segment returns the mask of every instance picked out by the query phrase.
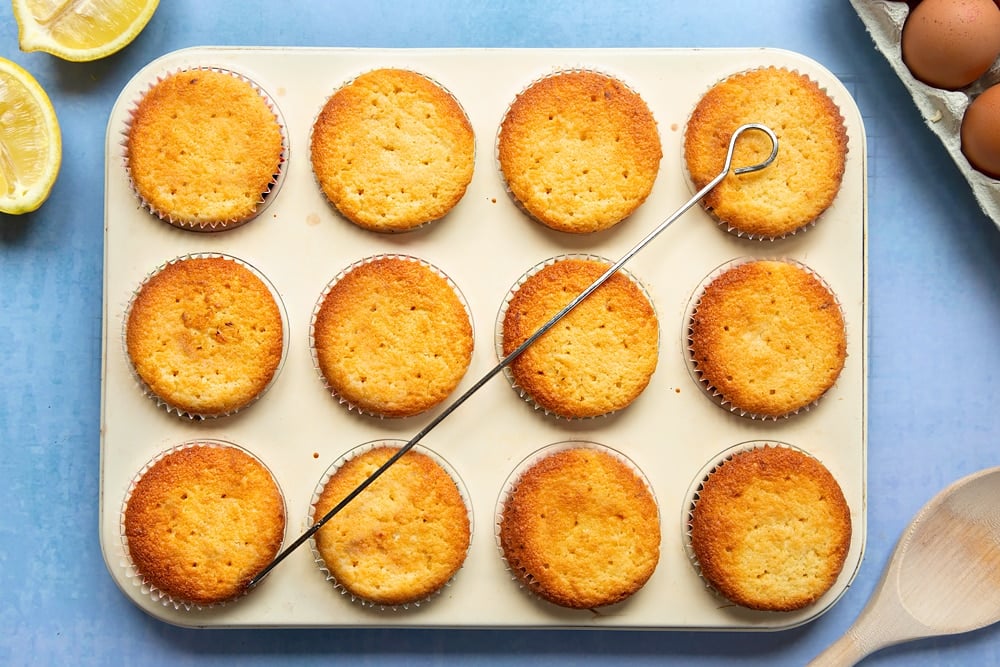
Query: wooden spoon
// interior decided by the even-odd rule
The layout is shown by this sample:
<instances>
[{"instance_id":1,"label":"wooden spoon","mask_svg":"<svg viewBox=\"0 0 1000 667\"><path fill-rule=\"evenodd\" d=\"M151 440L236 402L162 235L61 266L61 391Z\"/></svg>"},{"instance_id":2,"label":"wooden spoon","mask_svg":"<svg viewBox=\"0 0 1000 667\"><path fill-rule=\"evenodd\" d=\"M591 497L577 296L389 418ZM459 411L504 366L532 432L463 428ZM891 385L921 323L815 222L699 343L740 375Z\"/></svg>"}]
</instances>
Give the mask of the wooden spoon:
<instances>
[{"instance_id":1,"label":"wooden spoon","mask_svg":"<svg viewBox=\"0 0 1000 667\"><path fill-rule=\"evenodd\" d=\"M808 664L814 667L833 665L852 665L879 649L909 640L972 631L1000 621L1000 466L972 474L950 485L939 493L921 509L904 532L872 597L855 622L844 635Z\"/></svg>"}]
</instances>

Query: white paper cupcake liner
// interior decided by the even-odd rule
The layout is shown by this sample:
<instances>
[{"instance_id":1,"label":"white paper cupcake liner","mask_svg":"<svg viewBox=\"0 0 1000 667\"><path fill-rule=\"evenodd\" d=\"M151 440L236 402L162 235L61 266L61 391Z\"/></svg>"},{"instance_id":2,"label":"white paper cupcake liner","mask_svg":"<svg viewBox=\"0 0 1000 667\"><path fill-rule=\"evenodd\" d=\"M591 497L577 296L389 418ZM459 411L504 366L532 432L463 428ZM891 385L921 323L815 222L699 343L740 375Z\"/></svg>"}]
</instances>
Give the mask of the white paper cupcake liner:
<instances>
[{"instance_id":1,"label":"white paper cupcake liner","mask_svg":"<svg viewBox=\"0 0 1000 667\"><path fill-rule=\"evenodd\" d=\"M182 443L161 451L146 463L142 467L131 479L123 498L119 514L120 554L119 565L125 572L125 579L140 590L142 595L163 606L186 612L215 609L235 604L251 593L250 589L245 590L235 598L210 604L202 604L176 598L157 587L137 568L132 559L125 528L125 513L135 487L145 474L159 462L171 454L193 447L222 447L236 449L257 461L269 474L283 502L284 516L288 518L287 507L284 494L273 472L261 459L244 447L229 441L207 438L203 438ZM281 544L276 552L280 553Z\"/></svg>"},{"instance_id":2,"label":"white paper cupcake liner","mask_svg":"<svg viewBox=\"0 0 1000 667\"><path fill-rule=\"evenodd\" d=\"M599 255L580 253L572 253L555 256L538 263L523 274L508 291L499 309L494 327L494 344L498 362L505 359L504 348L504 322L510 302L516 292L532 277L545 268L563 260L581 260L602 262L609 267L615 263ZM595 416L575 417L564 416L551 411L537 402L527 391L516 382L511 368L508 364L502 371L509 384L527 404L543 414L558 419L570 421L579 421L605 418L620 412L623 408ZM650 305L658 322L659 318L656 305L650 293L639 279L623 266L618 271L632 282L640 291Z\"/></svg>"},{"instance_id":3,"label":"white paper cupcake liner","mask_svg":"<svg viewBox=\"0 0 1000 667\"><path fill-rule=\"evenodd\" d=\"M317 546L315 537L310 537L309 543L315 564L324 577L340 594L358 606L383 612L412 612L432 602L453 584L461 571L462 566L439 588L425 597L408 603L392 605L371 600L353 592L338 580L327 566ZM316 514L316 504L327 484L340 467L355 457L377 448L386 447L398 449L406 444L406 440L394 439L383 439L371 441L357 446L342 455L332 463L322 475L313 492L306 520L307 528L323 517ZM469 524L469 545L466 552L467 556L475 535L474 516L471 500L466 485L454 467L438 453L418 443L410 451L427 456L437 464L453 481L466 508ZM368 493L371 489L366 489L361 493Z\"/></svg>"},{"instance_id":4,"label":"white paper cupcake liner","mask_svg":"<svg viewBox=\"0 0 1000 667\"><path fill-rule=\"evenodd\" d=\"M131 374L141 392L155 402L157 406L174 415L194 421L217 419L232 416L250 407L264 396L276 382L282 370L288 353L289 343L289 320L283 299L273 284L261 271L242 259L223 253L205 252L203 253L190 253L176 257L166 262L147 274L139 285L130 294L122 316L121 344ZM169 265L182 261L200 258L220 258L235 262L255 275L268 289L278 308L282 325L282 352L281 357L268 384L250 401L234 410L218 414L210 414L188 411L174 405L154 392L140 376L128 352L127 343L127 331L132 305L143 288L152 278Z\"/></svg>"},{"instance_id":5,"label":"white paper cupcake liner","mask_svg":"<svg viewBox=\"0 0 1000 667\"><path fill-rule=\"evenodd\" d=\"M701 298L706 288L716 279L729 270L745 263L759 261L780 261L792 264L806 271L823 285L833 298L841 312L842 317L846 324L846 316L836 293L822 277L804 263L788 257L754 257L746 256L734 259L724 263L709 273L695 289L687 304L682 322L681 339L685 364L692 379L706 396L719 406L733 414L753 420L772 421L787 419L797 414L807 412L816 407L822 399L836 387L837 381L822 395L810 403L790 412L777 416L759 414L734 404L704 378L698 368L691 349L691 324ZM847 356L850 357L851 341L847 339ZM848 329L845 325L845 338L848 334Z\"/></svg>"},{"instance_id":6,"label":"white paper cupcake liner","mask_svg":"<svg viewBox=\"0 0 1000 667\"><path fill-rule=\"evenodd\" d=\"M408 417L390 417L361 407L342 395L330 383L322 372L316 347L315 328L318 314L327 296L337 283L354 270L359 267L377 260L394 259L414 262L430 270L445 281L459 300L467 316L472 333L472 339L475 340L475 328L473 314L468 302L461 289L443 270L427 261L414 256L403 254L377 254L358 260L337 273L327 284L314 305L310 320L308 338L309 349L314 369L322 385L328 393L349 411L353 411L359 414L382 419L404 419Z\"/></svg>"},{"instance_id":7,"label":"white paper cupcake liner","mask_svg":"<svg viewBox=\"0 0 1000 667\"><path fill-rule=\"evenodd\" d=\"M812 229L829 212L829 207L823 211L817 216L795 229L779 235L763 235L742 230L721 217L713 210L708 208L702 199L700 203L701 210L713 220L720 228L737 237L753 241L768 242L778 241L789 238ZM681 170L688 188L692 195L698 192L701 188L696 186L689 170L688 165L684 152L684 145L683 136L686 135L688 123L702 97L715 87L731 78L755 71L772 68L769 65L739 71L717 80L705 88L692 107L684 124L684 130L682 137L680 159ZM779 67L779 69L799 74L819 85L815 80L806 73L793 68ZM847 142L845 146L845 160L851 149L850 135L846 134ZM838 108L840 122L846 127L846 120ZM781 160L780 136L777 160ZM819 86L822 91L829 96L829 92L824 86ZM742 165L733 163L733 169ZM837 201L835 196L831 206Z\"/></svg>"},{"instance_id":8,"label":"white paper cupcake liner","mask_svg":"<svg viewBox=\"0 0 1000 667\"><path fill-rule=\"evenodd\" d=\"M509 579L531 599L543 604L561 608L534 592L530 585L530 574L523 577L515 573L504 552L501 539L501 527L506 502L515 491L523 475L546 458L556 453L569 450L584 449L596 450L609 455L626 466L645 486L657 507L658 522L661 515L659 509L660 505L652 486L642 469L631 459L619 450L597 442L585 440L566 440L544 446L528 455L513 468L504 482L497 499L494 512L493 532L497 550Z\"/></svg>"},{"instance_id":9,"label":"white paper cupcake liner","mask_svg":"<svg viewBox=\"0 0 1000 667\"><path fill-rule=\"evenodd\" d=\"M202 232L220 232L235 229L259 217L276 197L285 177L286 167L289 157L289 143L286 123L279 107L272 96L253 79L230 68L204 65L200 66L183 67L164 72L151 81L139 97L133 102L124 127L121 131L122 165L129 182L129 186L142 208L159 219L180 229ZM139 192L134 182L129 165L128 139L133 115L143 97L158 84L168 77L185 72L204 70L228 74L251 85L264 101L276 120L281 137L282 150L276 170L267 186L260 194L257 206L244 216L235 219L200 222L192 222L176 218L168 211L159 210L144 198Z\"/></svg>"}]
</instances>

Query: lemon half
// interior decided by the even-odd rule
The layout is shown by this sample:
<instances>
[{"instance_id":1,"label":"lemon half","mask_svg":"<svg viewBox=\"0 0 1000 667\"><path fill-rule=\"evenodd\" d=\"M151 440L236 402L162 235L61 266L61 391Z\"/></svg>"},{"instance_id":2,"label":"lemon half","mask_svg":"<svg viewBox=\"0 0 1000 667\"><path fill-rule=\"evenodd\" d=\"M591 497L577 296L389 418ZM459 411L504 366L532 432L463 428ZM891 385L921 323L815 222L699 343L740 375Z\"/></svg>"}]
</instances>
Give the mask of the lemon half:
<instances>
[{"instance_id":1,"label":"lemon half","mask_svg":"<svg viewBox=\"0 0 1000 667\"><path fill-rule=\"evenodd\" d=\"M43 51L70 61L89 61L108 56L118 51L135 39L149 21L158 5L158 0L13 0L13 12L19 28L19 46L24 51Z\"/></svg>"},{"instance_id":2,"label":"lemon half","mask_svg":"<svg viewBox=\"0 0 1000 667\"><path fill-rule=\"evenodd\" d=\"M47 199L58 174L62 157L61 134L56 114L46 93L31 74L13 62L0 57L0 212L18 214L34 211Z\"/></svg>"}]
</instances>

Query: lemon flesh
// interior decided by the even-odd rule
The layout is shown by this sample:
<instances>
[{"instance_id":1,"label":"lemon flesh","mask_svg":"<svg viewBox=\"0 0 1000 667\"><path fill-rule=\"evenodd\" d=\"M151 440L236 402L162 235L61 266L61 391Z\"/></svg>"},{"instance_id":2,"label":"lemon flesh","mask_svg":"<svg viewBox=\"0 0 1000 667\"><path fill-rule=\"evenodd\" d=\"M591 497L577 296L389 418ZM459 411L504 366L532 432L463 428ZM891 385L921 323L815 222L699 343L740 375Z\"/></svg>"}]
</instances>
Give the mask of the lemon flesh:
<instances>
[{"instance_id":1,"label":"lemon flesh","mask_svg":"<svg viewBox=\"0 0 1000 667\"><path fill-rule=\"evenodd\" d=\"M0 57L0 213L20 214L34 211L47 199L58 174L61 162L61 134L57 118L48 96L31 74L13 62Z\"/></svg>"},{"instance_id":2,"label":"lemon flesh","mask_svg":"<svg viewBox=\"0 0 1000 667\"><path fill-rule=\"evenodd\" d=\"M19 27L19 46L24 51L43 51L70 61L91 61L113 54L134 40L151 18L158 4L158 0L13 0L14 15Z\"/></svg>"}]
</instances>

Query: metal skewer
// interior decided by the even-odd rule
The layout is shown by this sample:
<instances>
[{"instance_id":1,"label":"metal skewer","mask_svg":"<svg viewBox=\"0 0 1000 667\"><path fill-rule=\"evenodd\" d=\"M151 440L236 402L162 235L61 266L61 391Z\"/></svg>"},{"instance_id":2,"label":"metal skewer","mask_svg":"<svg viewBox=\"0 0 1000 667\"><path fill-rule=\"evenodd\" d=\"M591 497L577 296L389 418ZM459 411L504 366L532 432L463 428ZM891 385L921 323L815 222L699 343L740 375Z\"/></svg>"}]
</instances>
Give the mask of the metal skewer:
<instances>
[{"instance_id":1,"label":"metal skewer","mask_svg":"<svg viewBox=\"0 0 1000 667\"><path fill-rule=\"evenodd\" d=\"M751 165L732 169L732 173L738 175L758 171L770 165L776 157L778 149L778 140L771 129L761 124L746 124L737 128L731 136L724 165L720 173L613 264L597 279L537 330L448 406L336 505L315 522L248 583L247 589L253 588L275 567L305 542L430 432L492 378L500 372L615 273L630 259L683 214L715 188L730 173L737 139L746 131L755 130L763 132L769 137L772 147L771 153L764 161Z\"/></svg>"}]
</instances>

